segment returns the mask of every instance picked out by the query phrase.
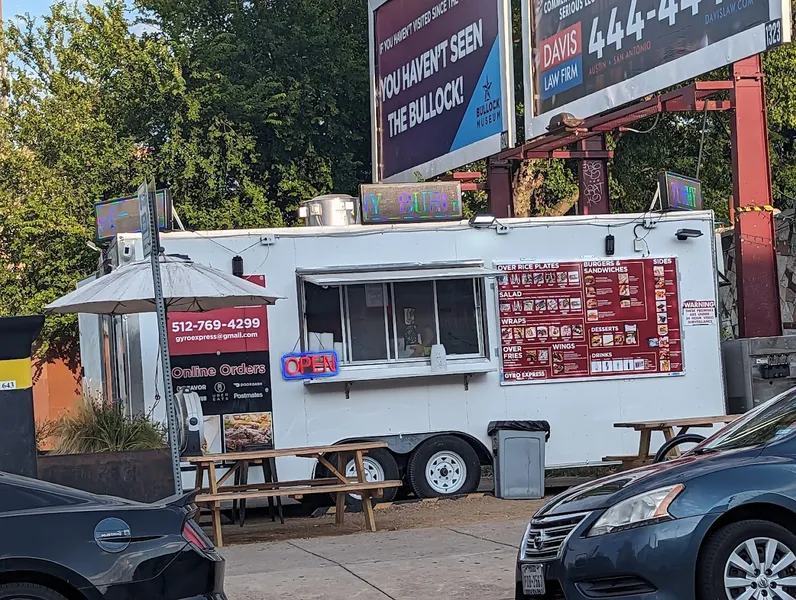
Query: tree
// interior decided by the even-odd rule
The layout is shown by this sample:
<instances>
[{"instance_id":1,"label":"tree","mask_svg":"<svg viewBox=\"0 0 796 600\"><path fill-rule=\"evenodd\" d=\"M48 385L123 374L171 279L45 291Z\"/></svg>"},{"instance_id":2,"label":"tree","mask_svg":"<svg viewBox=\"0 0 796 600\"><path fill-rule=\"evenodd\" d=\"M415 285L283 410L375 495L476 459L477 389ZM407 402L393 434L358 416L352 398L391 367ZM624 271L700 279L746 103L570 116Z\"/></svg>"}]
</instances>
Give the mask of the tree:
<instances>
[{"instance_id":1,"label":"tree","mask_svg":"<svg viewBox=\"0 0 796 600\"><path fill-rule=\"evenodd\" d=\"M185 77L187 91L201 103L196 126L205 131L222 118L226 125L246 133L251 143L244 148L254 160L247 164L247 176L260 187L261 198L274 198L280 211L272 216L293 223L299 202L328 191L356 193L359 184L369 179L370 142L367 25L367 6L358 0L275 0L267 2L250 2L235 0L140 0L139 5L170 45L181 48L178 55ZM183 208L193 223L205 225L217 202L214 198L200 203L198 190L180 190L174 187L190 208ZM188 161L170 161L167 175L176 182Z\"/></svg>"},{"instance_id":2,"label":"tree","mask_svg":"<svg viewBox=\"0 0 796 600\"><path fill-rule=\"evenodd\" d=\"M93 203L104 196L132 189L148 164L138 159L139 139L120 126L131 101L124 98L151 75L164 75L163 90L176 83L167 49L134 39L128 32L121 2L111 2L104 8L88 6L85 14L62 1L38 27L32 20L23 18L7 27L6 47L10 55L10 74L13 85L6 112L0 115L0 314L25 314L41 312L42 306L73 289L78 279L97 269L97 255L85 244L93 238ZM46 358L56 356L74 359L77 353L75 317L48 317L39 354ZM145 102L158 88L157 80L140 96L144 110L158 110Z\"/></svg>"}]
</instances>

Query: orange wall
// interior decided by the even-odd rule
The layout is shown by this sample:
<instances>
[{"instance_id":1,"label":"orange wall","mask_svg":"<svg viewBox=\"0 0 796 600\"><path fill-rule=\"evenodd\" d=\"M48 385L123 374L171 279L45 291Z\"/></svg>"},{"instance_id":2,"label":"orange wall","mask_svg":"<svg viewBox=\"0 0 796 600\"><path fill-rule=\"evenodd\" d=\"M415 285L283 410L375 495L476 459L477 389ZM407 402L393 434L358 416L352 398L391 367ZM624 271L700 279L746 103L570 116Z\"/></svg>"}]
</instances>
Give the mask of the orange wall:
<instances>
[{"instance_id":1,"label":"orange wall","mask_svg":"<svg viewBox=\"0 0 796 600\"><path fill-rule=\"evenodd\" d=\"M55 420L77 406L82 402L81 387L78 374L71 371L62 360L42 365L42 370L33 388L35 418L37 422ZM34 379L37 370L34 365Z\"/></svg>"}]
</instances>

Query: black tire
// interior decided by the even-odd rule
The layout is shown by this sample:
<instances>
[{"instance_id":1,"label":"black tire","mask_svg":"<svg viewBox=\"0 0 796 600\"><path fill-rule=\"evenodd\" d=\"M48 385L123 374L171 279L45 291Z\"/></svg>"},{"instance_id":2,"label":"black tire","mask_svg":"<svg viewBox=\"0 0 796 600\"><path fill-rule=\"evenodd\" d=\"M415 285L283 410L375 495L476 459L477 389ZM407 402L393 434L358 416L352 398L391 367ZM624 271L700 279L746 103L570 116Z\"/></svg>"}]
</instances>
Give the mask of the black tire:
<instances>
[{"instance_id":1,"label":"black tire","mask_svg":"<svg viewBox=\"0 0 796 600\"><path fill-rule=\"evenodd\" d=\"M39 585L31 583L9 583L0 585L0 600L67 600L64 596L57 592L49 588Z\"/></svg>"},{"instance_id":2,"label":"black tire","mask_svg":"<svg viewBox=\"0 0 796 600\"><path fill-rule=\"evenodd\" d=\"M668 453L676 447L685 443L698 443L707 438L698 434L690 433L686 433L674 437L663 444L656 453L653 463L659 463L664 461Z\"/></svg>"},{"instance_id":3,"label":"black tire","mask_svg":"<svg viewBox=\"0 0 796 600\"><path fill-rule=\"evenodd\" d=\"M724 570L731 555L736 548L747 540L766 537L782 543L792 552L796 552L796 536L787 529L772 522L760 520L746 520L729 524L717 530L703 543L697 563L696 578L696 600L714 600L727 598L724 585ZM789 576L796 572L794 564L781 571Z\"/></svg>"},{"instance_id":4,"label":"black tire","mask_svg":"<svg viewBox=\"0 0 796 600\"><path fill-rule=\"evenodd\" d=\"M408 474L409 482L415 493L420 498L433 498L468 494L477 491L480 482L481 468L479 457L473 447L466 441L458 437L450 435L441 435L427 440L417 447L412 454L408 464ZM454 463L443 461L432 466L428 463L439 453L445 453L449 455L458 457ZM444 476L436 480L436 490L430 481L432 469ZM458 462L467 473L457 472L461 477L457 479L455 466ZM442 489L449 482L451 492L446 492Z\"/></svg>"},{"instance_id":5,"label":"black tire","mask_svg":"<svg viewBox=\"0 0 796 600\"><path fill-rule=\"evenodd\" d=\"M384 475L384 480L401 480L398 464L394 456L388 449L382 448L370 450L364 455L367 470L367 462L372 461L377 463ZM384 488L381 498L372 498L372 504L391 502L395 499L398 489L396 488ZM354 511L362 511L362 503L360 498L356 498L350 494L346 494L346 504L349 510ZM332 465L337 466L337 455L329 455L328 460ZM323 469L324 477L332 476L327 469ZM346 465L351 464L352 459L351 457ZM335 501L332 497L332 506Z\"/></svg>"}]
</instances>

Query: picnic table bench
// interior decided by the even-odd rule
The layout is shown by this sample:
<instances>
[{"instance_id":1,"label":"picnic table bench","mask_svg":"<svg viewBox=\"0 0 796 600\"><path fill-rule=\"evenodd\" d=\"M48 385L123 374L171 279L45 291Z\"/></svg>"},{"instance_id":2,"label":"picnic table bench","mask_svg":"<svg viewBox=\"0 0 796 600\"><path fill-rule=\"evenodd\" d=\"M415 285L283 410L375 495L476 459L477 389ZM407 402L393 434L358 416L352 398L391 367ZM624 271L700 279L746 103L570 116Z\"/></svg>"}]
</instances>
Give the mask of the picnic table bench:
<instances>
[{"instance_id":1,"label":"picnic table bench","mask_svg":"<svg viewBox=\"0 0 796 600\"><path fill-rule=\"evenodd\" d=\"M401 487L402 481L367 482L362 456L369 450L388 447L387 442L366 442L326 446L278 449L216 454L182 458L183 461L196 465L196 488L199 492L195 500L198 505L206 505L211 509L214 540L217 547L224 547L221 526L221 502L288 497L299 498L312 494L332 494L336 499L335 525L343 525L345 506L345 496L351 492L361 496L366 525L370 531L376 532L375 516L371 502L371 496L379 497L386 488ZM249 464L254 464L277 458L292 456L317 460L331 473L333 477L296 481L270 481L260 484L224 485L235 473L247 469ZM354 458L357 474L356 478L349 478L344 475L349 456ZM217 474L217 462L230 464L229 470L219 478ZM337 456L336 466L329 461L327 454L333 454ZM208 476L208 486L204 484L206 472Z\"/></svg>"},{"instance_id":2,"label":"picnic table bench","mask_svg":"<svg viewBox=\"0 0 796 600\"><path fill-rule=\"evenodd\" d=\"M633 429L640 432L639 449L637 455L623 456L603 456L603 462L621 462L623 470L651 464L655 455L650 453L651 439L652 433L656 431L662 432L666 442L677 436L684 434L691 428L709 428L717 424L726 424L736 419L739 415L718 415L720 416L697 417L674 419L668 419L652 421L615 423L613 427ZM680 452L675 448L674 453ZM675 434L675 428L679 429Z\"/></svg>"}]
</instances>

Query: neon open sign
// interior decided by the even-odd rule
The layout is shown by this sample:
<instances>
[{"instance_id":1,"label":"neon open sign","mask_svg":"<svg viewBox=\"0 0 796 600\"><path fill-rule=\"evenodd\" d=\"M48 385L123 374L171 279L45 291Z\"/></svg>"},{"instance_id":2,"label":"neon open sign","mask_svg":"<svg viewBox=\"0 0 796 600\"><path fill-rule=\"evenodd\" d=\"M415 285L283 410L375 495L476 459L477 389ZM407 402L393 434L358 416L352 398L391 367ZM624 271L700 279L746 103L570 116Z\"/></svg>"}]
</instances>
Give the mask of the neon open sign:
<instances>
[{"instance_id":1,"label":"neon open sign","mask_svg":"<svg viewBox=\"0 0 796 600\"><path fill-rule=\"evenodd\" d=\"M405 223L435 221L457 221L463 218L461 195L461 185L457 182L431 182L414 184L370 184L361 186L361 215L363 224Z\"/></svg>"},{"instance_id":2,"label":"neon open sign","mask_svg":"<svg viewBox=\"0 0 796 600\"><path fill-rule=\"evenodd\" d=\"M667 172L661 172L659 175L659 180L661 199L661 205L663 210L702 210L702 203L701 184L699 180Z\"/></svg>"},{"instance_id":3,"label":"neon open sign","mask_svg":"<svg viewBox=\"0 0 796 600\"><path fill-rule=\"evenodd\" d=\"M318 352L311 352L287 354L282 356L282 374L285 380L303 380L333 377L339 375L339 362L337 353L334 351L322 351Z\"/></svg>"}]
</instances>

